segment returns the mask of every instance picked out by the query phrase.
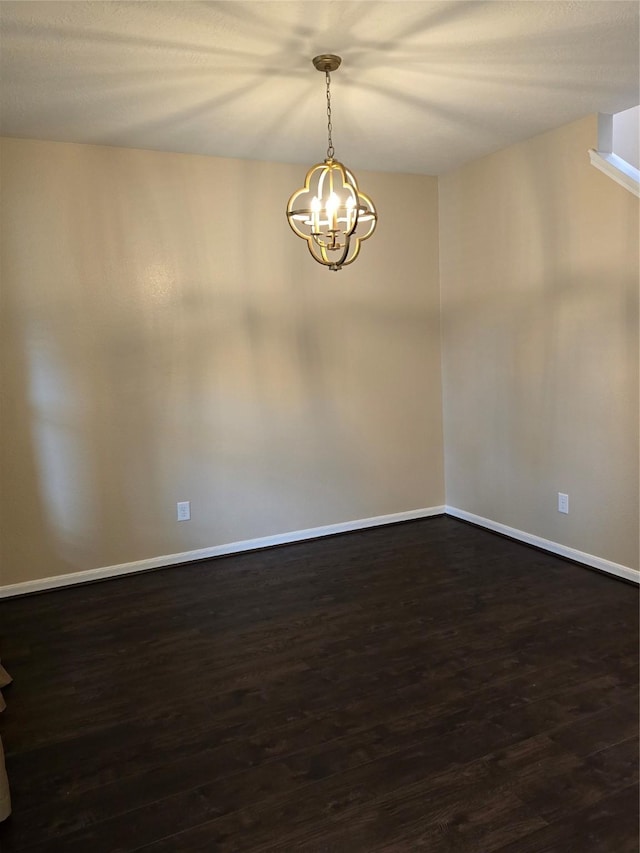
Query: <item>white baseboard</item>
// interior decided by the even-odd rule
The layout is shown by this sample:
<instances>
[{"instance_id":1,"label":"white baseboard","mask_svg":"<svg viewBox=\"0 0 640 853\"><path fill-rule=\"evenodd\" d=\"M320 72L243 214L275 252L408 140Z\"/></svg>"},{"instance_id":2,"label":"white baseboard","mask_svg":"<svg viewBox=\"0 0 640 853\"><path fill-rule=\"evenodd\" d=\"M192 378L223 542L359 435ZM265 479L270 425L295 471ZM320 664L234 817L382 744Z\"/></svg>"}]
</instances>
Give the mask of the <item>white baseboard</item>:
<instances>
[{"instance_id":1,"label":"white baseboard","mask_svg":"<svg viewBox=\"0 0 640 853\"><path fill-rule=\"evenodd\" d=\"M640 583L640 572L636 570L554 542L505 525L450 506L445 507L446 514L469 522L542 549L595 569L629 580L638 584Z\"/></svg>"},{"instance_id":2,"label":"white baseboard","mask_svg":"<svg viewBox=\"0 0 640 853\"><path fill-rule=\"evenodd\" d=\"M339 523L248 540L240 541L202 549L151 558L142 560L13 584L0 587L0 598L4 598L42 591L156 569L284 544L311 539L383 525L445 514L445 506L438 506Z\"/></svg>"}]
</instances>

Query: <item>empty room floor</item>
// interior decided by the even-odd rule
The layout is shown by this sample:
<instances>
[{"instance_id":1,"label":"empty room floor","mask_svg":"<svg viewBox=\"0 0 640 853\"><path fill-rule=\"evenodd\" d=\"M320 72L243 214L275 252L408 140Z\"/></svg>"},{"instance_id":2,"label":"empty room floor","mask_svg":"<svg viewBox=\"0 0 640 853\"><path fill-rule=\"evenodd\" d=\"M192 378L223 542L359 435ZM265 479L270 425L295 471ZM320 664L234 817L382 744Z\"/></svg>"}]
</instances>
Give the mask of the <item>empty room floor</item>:
<instances>
[{"instance_id":1,"label":"empty room floor","mask_svg":"<svg viewBox=\"0 0 640 853\"><path fill-rule=\"evenodd\" d=\"M405 851L638 853L638 588L444 516L372 529L38 594L0 601L0 652L14 683L4 691L7 706L0 723L13 799L13 816L0 827L2 852L63 853L274 851Z\"/></svg>"}]
</instances>

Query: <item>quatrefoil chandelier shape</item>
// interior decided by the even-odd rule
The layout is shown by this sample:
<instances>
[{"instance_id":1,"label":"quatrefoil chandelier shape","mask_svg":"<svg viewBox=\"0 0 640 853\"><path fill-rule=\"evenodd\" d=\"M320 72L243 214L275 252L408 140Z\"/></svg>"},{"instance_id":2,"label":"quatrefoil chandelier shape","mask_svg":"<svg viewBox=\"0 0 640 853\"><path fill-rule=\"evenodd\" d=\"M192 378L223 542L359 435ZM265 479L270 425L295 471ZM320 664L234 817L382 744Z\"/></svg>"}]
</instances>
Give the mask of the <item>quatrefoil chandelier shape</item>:
<instances>
[{"instance_id":1,"label":"quatrefoil chandelier shape","mask_svg":"<svg viewBox=\"0 0 640 853\"><path fill-rule=\"evenodd\" d=\"M341 57L331 54L323 54L311 60L317 70L325 73L326 84L328 145L326 160L309 168L303 187L295 191L290 198L287 207L287 219L293 231L306 241L312 256L316 261L336 272L355 260L360 250L361 243L372 235L377 223L377 212L371 199L359 190L356 179L352 172L334 157L335 153L332 138L331 91L331 73L341 65Z\"/></svg>"}]
</instances>

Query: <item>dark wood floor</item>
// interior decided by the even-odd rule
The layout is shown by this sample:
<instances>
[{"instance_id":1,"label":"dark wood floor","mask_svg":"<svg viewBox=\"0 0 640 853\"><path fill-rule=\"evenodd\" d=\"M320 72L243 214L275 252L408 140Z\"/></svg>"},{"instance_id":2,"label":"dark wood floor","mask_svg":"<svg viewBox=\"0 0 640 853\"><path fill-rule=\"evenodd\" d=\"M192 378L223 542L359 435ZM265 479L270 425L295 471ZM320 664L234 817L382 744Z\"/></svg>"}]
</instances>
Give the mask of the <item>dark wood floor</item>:
<instances>
[{"instance_id":1,"label":"dark wood floor","mask_svg":"<svg viewBox=\"0 0 640 853\"><path fill-rule=\"evenodd\" d=\"M0 645L4 664L14 677L0 721L13 793L14 815L0 830L1 850L52 853L275 851L430 851L525 853L638 853L638 589L444 516L0 602Z\"/></svg>"}]
</instances>

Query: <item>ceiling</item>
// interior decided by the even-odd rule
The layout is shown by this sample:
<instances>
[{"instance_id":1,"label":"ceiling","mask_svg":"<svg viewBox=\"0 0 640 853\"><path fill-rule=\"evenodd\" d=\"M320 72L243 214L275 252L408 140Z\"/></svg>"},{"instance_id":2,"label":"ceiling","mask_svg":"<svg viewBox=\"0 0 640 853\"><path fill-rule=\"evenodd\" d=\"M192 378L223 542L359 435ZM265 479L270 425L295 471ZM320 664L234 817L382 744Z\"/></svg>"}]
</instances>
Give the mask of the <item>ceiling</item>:
<instances>
[{"instance_id":1,"label":"ceiling","mask_svg":"<svg viewBox=\"0 0 640 853\"><path fill-rule=\"evenodd\" d=\"M324 159L326 147L325 79L311 65L312 56L330 51L343 56L343 66L332 75L333 133L336 155L352 168L438 174L484 154L594 112L615 112L639 104L639 4L635 2L601 2L448 0L441 2L326 1L256 2L1 2L1 114L3 135L309 164Z\"/></svg>"}]
</instances>

